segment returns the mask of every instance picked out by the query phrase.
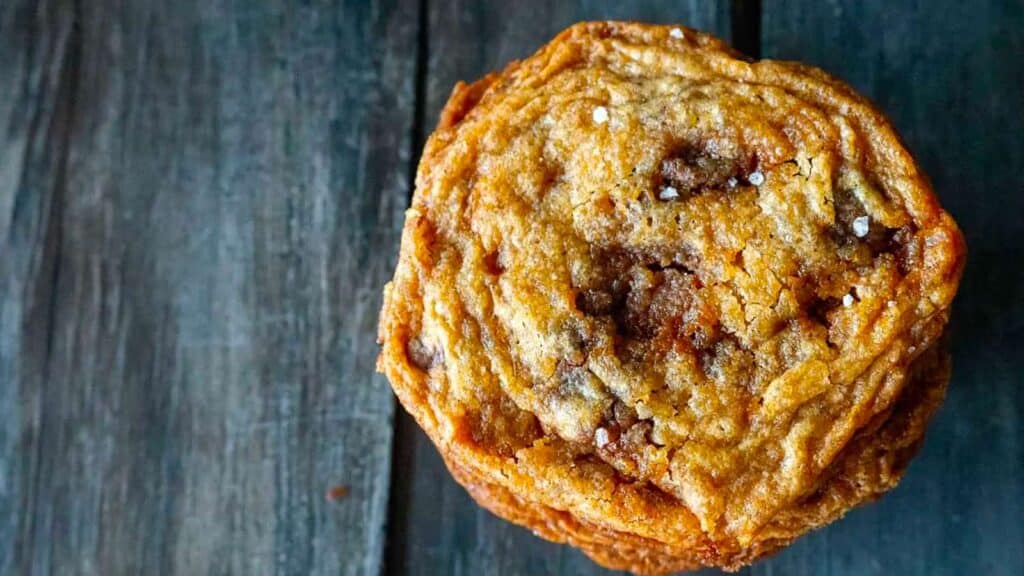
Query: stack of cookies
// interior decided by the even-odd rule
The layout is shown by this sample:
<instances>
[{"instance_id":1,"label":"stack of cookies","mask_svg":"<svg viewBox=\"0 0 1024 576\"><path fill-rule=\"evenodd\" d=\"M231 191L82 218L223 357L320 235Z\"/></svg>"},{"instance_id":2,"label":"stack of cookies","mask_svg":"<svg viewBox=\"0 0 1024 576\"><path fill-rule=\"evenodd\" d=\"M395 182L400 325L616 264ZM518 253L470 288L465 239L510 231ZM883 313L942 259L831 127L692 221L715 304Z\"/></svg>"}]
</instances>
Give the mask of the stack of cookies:
<instances>
[{"instance_id":1,"label":"stack of cookies","mask_svg":"<svg viewBox=\"0 0 1024 576\"><path fill-rule=\"evenodd\" d=\"M960 232L885 119L849 87L818 70L794 63L747 60L711 36L681 27L602 22L574 25L529 58L454 91L422 155L394 279L386 288L379 332L380 362L402 404L436 444L453 475L482 506L551 540L573 544L604 566L651 574L709 566L737 569L894 487L922 439L927 421L942 399L949 371L940 342L964 262L965 246Z\"/></svg>"}]
</instances>

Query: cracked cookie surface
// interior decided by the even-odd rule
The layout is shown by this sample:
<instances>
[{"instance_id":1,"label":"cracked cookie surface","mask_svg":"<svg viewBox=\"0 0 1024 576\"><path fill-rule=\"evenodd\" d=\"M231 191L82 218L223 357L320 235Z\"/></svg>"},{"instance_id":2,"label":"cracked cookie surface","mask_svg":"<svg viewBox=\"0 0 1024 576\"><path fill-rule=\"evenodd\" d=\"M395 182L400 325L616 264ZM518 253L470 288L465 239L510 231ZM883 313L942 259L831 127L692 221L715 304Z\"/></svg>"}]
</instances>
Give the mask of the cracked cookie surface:
<instances>
[{"instance_id":1,"label":"cracked cookie surface","mask_svg":"<svg viewBox=\"0 0 1024 576\"><path fill-rule=\"evenodd\" d=\"M948 379L937 347L964 262L963 238L884 118L849 88L814 68L773 61L748 62L713 37L679 28L602 21L574 26L529 58L469 85L457 85L423 153L394 278L384 292L380 363L401 401L438 446L454 474L483 505L552 539L574 543L607 565L647 572L706 565L733 567L749 561L894 485ZM929 410L905 399L927 382ZM601 548L616 540L631 543L616 556L602 556ZM915 415L895 440L881 434ZM835 483L858 477L857 486L845 490Z\"/></svg>"}]
</instances>

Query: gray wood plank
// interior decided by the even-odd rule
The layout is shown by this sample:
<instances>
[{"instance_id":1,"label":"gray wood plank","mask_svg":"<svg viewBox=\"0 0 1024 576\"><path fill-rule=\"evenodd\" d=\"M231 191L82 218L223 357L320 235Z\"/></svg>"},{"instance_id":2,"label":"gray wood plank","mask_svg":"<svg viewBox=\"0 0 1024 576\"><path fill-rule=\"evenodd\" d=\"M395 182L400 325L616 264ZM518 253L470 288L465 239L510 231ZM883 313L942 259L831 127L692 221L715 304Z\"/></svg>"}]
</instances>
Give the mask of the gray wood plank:
<instances>
[{"instance_id":1,"label":"gray wood plank","mask_svg":"<svg viewBox=\"0 0 1024 576\"><path fill-rule=\"evenodd\" d=\"M1016 0L914 2L862 1L811 2L789 0L764 4L763 56L799 60L820 66L844 79L874 100L889 116L931 178L938 196L964 229L968 243L968 264L953 318L954 374L945 404L930 429L926 445L899 488L878 504L851 513L846 519L803 540L753 573L954 575L958 574L1024 574L1024 469L1021 417L1024 406L1024 291L1024 227L1021 176L1024 172L1024 116L1021 112L1024 71L1024 11Z\"/></svg>"},{"instance_id":2,"label":"gray wood plank","mask_svg":"<svg viewBox=\"0 0 1024 576\"><path fill-rule=\"evenodd\" d=\"M465 574L471 575L607 574L576 550L541 540L526 530L499 519L477 507L461 487L452 480L432 444L402 410L396 440L396 484L393 492L391 540L388 551L388 574L411 575ZM724 2L670 2L651 0L636 2L592 1L552 2L541 1L481 3L464 0L449 2L429 2L427 33L428 60L423 91L424 105L421 141L435 126L440 111L457 80L473 80L516 59L526 57L564 28L581 20L620 19L686 24L728 38L730 34L729 4Z\"/></svg>"},{"instance_id":3,"label":"gray wood plank","mask_svg":"<svg viewBox=\"0 0 1024 576\"><path fill-rule=\"evenodd\" d=\"M3 3L0 7L0 262L0 415L0 573L155 574L379 574L381 563L389 477L393 400L384 380L374 374L376 317L382 283L390 276L407 195L413 114L418 7L415 1L265 2L184 0L172 2ZM331 503L324 494L335 484L350 487L347 497Z\"/></svg>"},{"instance_id":4,"label":"gray wood plank","mask_svg":"<svg viewBox=\"0 0 1024 576\"><path fill-rule=\"evenodd\" d=\"M41 446L35 442L42 407L49 345L48 329L52 324L53 283L62 209L63 183L67 160L66 144L70 122L76 62L73 9L69 2L9 2L0 4L0 121L0 574L23 572L32 542L24 535L34 529L35 517L31 503L36 500L36 474L32 461L38 459Z\"/></svg>"}]
</instances>

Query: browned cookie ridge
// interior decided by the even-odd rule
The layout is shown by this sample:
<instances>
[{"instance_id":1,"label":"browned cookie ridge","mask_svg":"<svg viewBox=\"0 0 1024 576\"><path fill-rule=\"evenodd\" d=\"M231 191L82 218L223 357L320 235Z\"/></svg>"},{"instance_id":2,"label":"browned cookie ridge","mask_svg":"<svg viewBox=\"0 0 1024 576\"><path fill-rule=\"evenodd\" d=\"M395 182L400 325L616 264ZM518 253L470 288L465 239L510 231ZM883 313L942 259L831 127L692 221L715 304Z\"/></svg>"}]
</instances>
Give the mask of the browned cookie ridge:
<instances>
[{"instance_id":1,"label":"browned cookie ridge","mask_svg":"<svg viewBox=\"0 0 1024 576\"><path fill-rule=\"evenodd\" d=\"M850 88L818 70L792 63L745 60L714 38L689 29L603 21L573 26L529 58L469 85L457 85L422 156L394 280L387 286L380 324L381 368L403 404L437 445L453 474L483 506L554 541L570 542L607 566L651 574L711 564L735 569L896 485L948 381L948 368L938 345L963 266L965 250L961 234L884 118Z\"/></svg>"}]
</instances>

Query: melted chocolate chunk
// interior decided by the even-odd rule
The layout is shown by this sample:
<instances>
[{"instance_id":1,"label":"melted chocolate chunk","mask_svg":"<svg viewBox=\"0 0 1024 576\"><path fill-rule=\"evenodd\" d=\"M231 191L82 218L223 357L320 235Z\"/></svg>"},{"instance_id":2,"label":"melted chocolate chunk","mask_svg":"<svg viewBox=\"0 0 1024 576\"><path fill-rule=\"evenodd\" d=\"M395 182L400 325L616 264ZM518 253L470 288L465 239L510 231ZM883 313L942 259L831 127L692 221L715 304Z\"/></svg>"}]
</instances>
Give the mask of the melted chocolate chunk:
<instances>
[{"instance_id":1,"label":"melted chocolate chunk","mask_svg":"<svg viewBox=\"0 0 1024 576\"><path fill-rule=\"evenodd\" d=\"M590 316L601 316L611 314L614 303L614 298L611 293L603 290L587 289L580 292L576 295L576 308Z\"/></svg>"},{"instance_id":2,"label":"melted chocolate chunk","mask_svg":"<svg viewBox=\"0 0 1024 576\"><path fill-rule=\"evenodd\" d=\"M432 349L426 345L418 338L412 338L407 342L406 351L408 357L412 364L423 370L428 371L433 368L443 364L443 356L440 350Z\"/></svg>"},{"instance_id":3,"label":"melted chocolate chunk","mask_svg":"<svg viewBox=\"0 0 1024 576\"><path fill-rule=\"evenodd\" d=\"M889 243L888 250L896 255L898 268L901 274L905 276L913 269L920 266L922 257L923 249L921 240L915 236L916 229L911 226L905 226L892 232L888 238Z\"/></svg>"},{"instance_id":4,"label":"melted chocolate chunk","mask_svg":"<svg viewBox=\"0 0 1024 576\"><path fill-rule=\"evenodd\" d=\"M699 147L683 146L662 161L656 184L656 191L670 186L678 195L669 195L659 194L658 198L667 199L678 197L685 198L709 189L718 189L726 187L730 182L743 182L756 165L754 158L737 158L719 154L714 145L706 144Z\"/></svg>"},{"instance_id":5,"label":"melted chocolate chunk","mask_svg":"<svg viewBox=\"0 0 1024 576\"><path fill-rule=\"evenodd\" d=\"M693 348L702 349L714 344L718 334L718 320L701 296L702 282L689 267L668 257L637 252L613 251L598 256L604 263L605 277L594 286L585 287L576 293L576 308L589 316L610 318L615 323L617 335L631 341L647 341L658 339L670 346L672 341L682 338L688 340Z\"/></svg>"},{"instance_id":6,"label":"melted chocolate chunk","mask_svg":"<svg viewBox=\"0 0 1024 576\"><path fill-rule=\"evenodd\" d=\"M806 305L807 316L826 327L830 326L828 315L841 304L841 300L830 297L820 297L815 295Z\"/></svg>"},{"instance_id":7,"label":"melted chocolate chunk","mask_svg":"<svg viewBox=\"0 0 1024 576\"><path fill-rule=\"evenodd\" d=\"M900 230L886 227L868 215L866 209L852 191L839 188L834 191L835 215L835 222L831 230L831 236L838 246L847 246L855 244L861 244L867 247L872 256L880 254L898 252L900 248L899 244L912 237L912 230L907 234L899 235Z\"/></svg>"}]
</instances>

